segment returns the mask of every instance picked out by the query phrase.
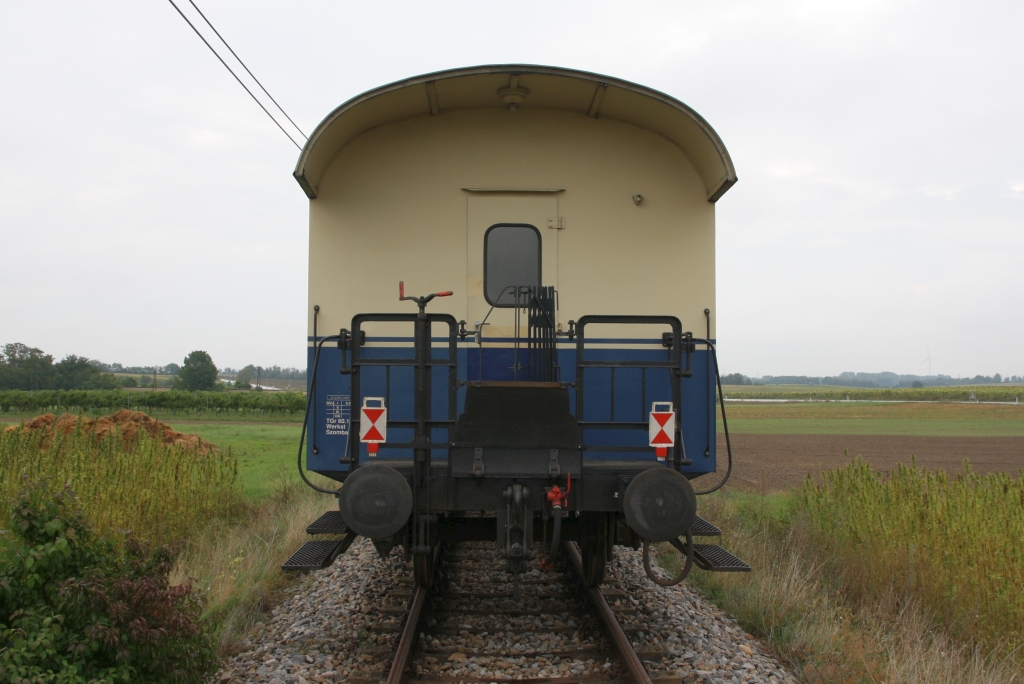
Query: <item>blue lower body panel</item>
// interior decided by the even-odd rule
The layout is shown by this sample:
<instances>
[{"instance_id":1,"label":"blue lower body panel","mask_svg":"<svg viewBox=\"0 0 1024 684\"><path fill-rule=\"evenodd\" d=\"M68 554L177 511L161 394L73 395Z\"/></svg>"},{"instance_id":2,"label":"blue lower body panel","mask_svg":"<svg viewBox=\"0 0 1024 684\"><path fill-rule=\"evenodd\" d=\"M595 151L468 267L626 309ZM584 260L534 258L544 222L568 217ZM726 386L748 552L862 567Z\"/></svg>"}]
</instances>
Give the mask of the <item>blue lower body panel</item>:
<instances>
[{"instance_id":1,"label":"blue lower body panel","mask_svg":"<svg viewBox=\"0 0 1024 684\"><path fill-rule=\"evenodd\" d=\"M352 405L352 376L340 374L341 352L333 345L323 345L316 374L316 391L307 428L307 469L337 479L343 479L348 469L348 448L358 450L360 463L368 459L366 445L359 443L357 434L349 446L353 414L360 408ZM584 416L579 416L576 389L569 387L571 412L580 421L646 423L652 402L672 401L669 368L589 368L584 369L582 400ZM716 471L715 428L716 388L713 363L708 350L699 349L691 354L692 377L681 379L681 404L676 409L686 457L693 463L681 469L685 474L696 475ZM366 366L360 369L360 396L385 398L389 423L413 420L414 370L411 366ZM515 351L507 347L483 347L465 343L457 349L458 381L514 381ZM586 359L609 361L665 361L669 352L655 344L588 345ZM466 388L458 388L455 415L449 415L448 367L431 366L431 421L456 420L463 410ZM647 427L634 429L585 429L583 436L584 446L647 447ZM371 337L360 352L363 358L413 359L412 340L375 347ZM584 464L588 461L655 461L654 451L585 451ZM560 382L577 382L576 347L572 343L559 347L557 356ZM387 440L392 444L413 442L412 427L388 427ZM391 448L383 444L377 459L411 460L411 448ZM430 430L433 443L448 443L448 429L438 427ZM314 348L308 348L308 378L313 379ZM433 347L434 359L446 359L447 346ZM448 449L433 449L432 461L445 460Z\"/></svg>"}]
</instances>

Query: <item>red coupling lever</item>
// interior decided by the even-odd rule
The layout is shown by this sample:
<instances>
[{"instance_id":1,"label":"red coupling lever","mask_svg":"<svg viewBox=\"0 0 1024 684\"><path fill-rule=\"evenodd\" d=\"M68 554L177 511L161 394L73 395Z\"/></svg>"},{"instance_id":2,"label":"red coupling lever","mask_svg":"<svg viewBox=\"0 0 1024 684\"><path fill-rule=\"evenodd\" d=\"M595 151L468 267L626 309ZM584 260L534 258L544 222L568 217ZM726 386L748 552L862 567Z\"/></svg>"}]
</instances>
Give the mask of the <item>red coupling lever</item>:
<instances>
[{"instance_id":1,"label":"red coupling lever","mask_svg":"<svg viewBox=\"0 0 1024 684\"><path fill-rule=\"evenodd\" d=\"M546 494L546 499L552 507L553 513L557 516L561 516L561 511L568 507L568 496L571 490L571 473L567 473L567 485L564 491L556 484L549 489ZM541 568L545 571L552 571L554 568L554 562L545 557L541 559ZM552 556L557 555L557 548L552 548ZM552 538L552 546L557 546L558 541ZM556 531L560 526L557 522Z\"/></svg>"}]
</instances>

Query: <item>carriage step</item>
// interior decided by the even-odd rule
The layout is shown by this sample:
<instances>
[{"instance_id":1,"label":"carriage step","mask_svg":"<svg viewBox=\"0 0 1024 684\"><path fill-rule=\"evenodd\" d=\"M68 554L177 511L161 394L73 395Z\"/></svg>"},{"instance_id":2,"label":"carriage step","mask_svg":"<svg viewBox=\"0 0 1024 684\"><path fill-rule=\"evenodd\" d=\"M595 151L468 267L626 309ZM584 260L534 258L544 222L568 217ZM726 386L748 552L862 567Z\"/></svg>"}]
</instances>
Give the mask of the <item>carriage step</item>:
<instances>
[{"instance_id":1,"label":"carriage step","mask_svg":"<svg viewBox=\"0 0 1024 684\"><path fill-rule=\"evenodd\" d=\"M721 536L721 531L718 527L699 516L695 516L691 528L691 532L693 536L703 536L701 537L717 536Z\"/></svg>"},{"instance_id":2,"label":"carriage step","mask_svg":"<svg viewBox=\"0 0 1024 684\"><path fill-rule=\"evenodd\" d=\"M325 513L307 527L306 532L311 535L334 534L343 534L347 532L347 526L339 511L333 510Z\"/></svg>"},{"instance_id":3,"label":"carriage step","mask_svg":"<svg viewBox=\"0 0 1024 684\"><path fill-rule=\"evenodd\" d=\"M341 539L307 541L281 566L283 571L289 572L317 570L325 568L332 564L336 557L346 551L357 536L354 532L349 532L347 536Z\"/></svg>"},{"instance_id":4,"label":"carriage step","mask_svg":"<svg viewBox=\"0 0 1024 684\"><path fill-rule=\"evenodd\" d=\"M752 570L750 566L720 546L708 544L694 544L694 561L697 566L706 571L721 572L748 572Z\"/></svg>"}]
</instances>

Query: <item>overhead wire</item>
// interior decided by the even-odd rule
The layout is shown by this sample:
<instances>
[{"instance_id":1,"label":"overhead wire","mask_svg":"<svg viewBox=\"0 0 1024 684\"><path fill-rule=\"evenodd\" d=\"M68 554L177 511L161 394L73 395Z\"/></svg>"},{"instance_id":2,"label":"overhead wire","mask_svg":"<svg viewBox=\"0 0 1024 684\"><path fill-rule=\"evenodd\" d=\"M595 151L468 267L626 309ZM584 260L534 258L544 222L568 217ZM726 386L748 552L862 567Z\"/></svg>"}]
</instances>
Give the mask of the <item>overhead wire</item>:
<instances>
[{"instance_id":1,"label":"overhead wire","mask_svg":"<svg viewBox=\"0 0 1024 684\"><path fill-rule=\"evenodd\" d=\"M285 117L304 138L309 138L286 112L283 108L272 96L226 41L196 4L193 0L189 0L190 3L231 53L261 89L280 111Z\"/></svg>"},{"instance_id":2,"label":"overhead wire","mask_svg":"<svg viewBox=\"0 0 1024 684\"><path fill-rule=\"evenodd\" d=\"M292 137L281 124L267 109L253 93L249 88L227 63L183 12L173 0L169 0L170 3L218 59L253 99L257 104L298 149L302 151L302 146L292 138Z\"/></svg>"}]
</instances>

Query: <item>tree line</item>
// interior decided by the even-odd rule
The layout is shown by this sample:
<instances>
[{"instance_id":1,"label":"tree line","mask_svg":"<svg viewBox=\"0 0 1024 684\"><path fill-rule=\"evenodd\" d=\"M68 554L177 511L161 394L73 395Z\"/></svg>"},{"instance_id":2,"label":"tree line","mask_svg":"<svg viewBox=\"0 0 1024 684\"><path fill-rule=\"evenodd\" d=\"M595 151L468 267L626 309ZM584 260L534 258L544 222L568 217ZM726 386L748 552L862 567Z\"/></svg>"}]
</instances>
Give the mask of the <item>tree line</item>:
<instances>
[{"instance_id":1,"label":"tree line","mask_svg":"<svg viewBox=\"0 0 1024 684\"><path fill-rule=\"evenodd\" d=\"M75 411L114 411L124 408L143 410L155 409L172 411L225 412L256 412L302 414L306 405L306 395L299 392L249 392L201 391L129 392L122 390L43 390L29 391L12 390L0 392L0 413L38 411L50 412Z\"/></svg>"},{"instance_id":2,"label":"tree line","mask_svg":"<svg viewBox=\"0 0 1024 684\"><path fill-rule=\"evenodd\" d=\"M94 366L88 358L68 354L62 361L54 362L54 357L37 348L29 347L21 343L5 344L0 357L0 390L46 390L115 389L121 386L113 374L103 372Z\"/></svg>"},{"instance_id":3,"label":"tree line","mask_svg":"<svg viewBox=\"0 0 1024 684\"><path fill-rule=\"evenodd\" d=\"M128 386L134 387L138 384L133 376L119 378L96 361L72 354L55 363L54 357L40 349L20 343L11 343L3 346L0 356L0 390L20 390L29 391L52 390L113 390ZM198 350L190 353L183 361L183 365L171 364L176 370L170 389L190 391L213 391L226 389L225 384L218 381L218 370L209 354L205 351Z\"/></svg>"},{"instance_id":4,"label":"tree line","mask_svg":"<svg viewBox=\"0 0 1024 684\"><path fill-rule=\"evenodd\" d=\"M776 376L766 375L759 378L746 376L738 372L722 376L722 385L802 385L874 388L910 388L943 387L966 385L980 385L1024 382L1024 376L1005 376L997 373L992 376L977 375L973 377L956 378L946 375L923 376L915 375L901 375L890 372L873 373L857 372L844 372L837 376Z\"/></svg>"}]
</instances>

